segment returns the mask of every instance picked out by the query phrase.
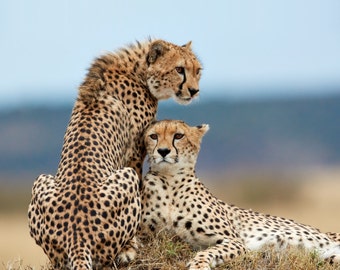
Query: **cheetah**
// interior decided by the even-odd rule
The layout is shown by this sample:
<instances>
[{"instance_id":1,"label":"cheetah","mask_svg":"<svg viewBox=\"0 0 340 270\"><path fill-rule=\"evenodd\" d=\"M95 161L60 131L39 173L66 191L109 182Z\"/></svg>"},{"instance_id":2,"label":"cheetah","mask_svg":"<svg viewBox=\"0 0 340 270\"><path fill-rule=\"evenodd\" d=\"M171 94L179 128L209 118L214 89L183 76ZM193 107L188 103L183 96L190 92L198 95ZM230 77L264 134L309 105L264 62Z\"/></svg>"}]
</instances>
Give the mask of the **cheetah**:
<instances>
[{"instance_id":1,"label":"cheetah","mask_svg":"<svg viewBox=\"0 0 340 270\"><path fill-rule=\"evenodd\" d=\"M32 196L28 211L28 220L30 233L37 245L41 246L54 268L88 269L112 266L116 260L127 262L135 257L136 241L135 236L140 220L141 205L139 191L143 160L146 154L142 133L155 117L158 101L172 97L180 104L188 104L199 95L199 82L201 71L201 65L191 48L191 42L180 46L161 40L149 40L143 43L139 42L95 59L79 89L78 94L65 135L59 166L55 176L42 174L35 180L32 190Z\"/></svg>"},{"instance_id":2,"label":"cheetah","mask_svg":"<svg viewBox=\"0 0 340 270\"><path fill-rule=\"evenodd\" d=\"M307 225L300 224L288 219L264 214L240 208L236 206L227 204L213 196L203 184L195 175L195 166L202 138L209 128L206 124L194 127L189 126L182 121L172 120L164 120L152 124L145 133L145 142L149 159L150 167L142 182L141 196L142 200L142 208L140 232L141 236L163 230L168 230L175 234L188 243L194 248L199 250L193 259L188 263L189 269L210 269L251 250L258 250L265 245L273 246L279 250L291 245L301 246L307 249L315 249L322 258L327 258L332 261L340 261L340 242L336 242L338 234L324 234L317 229Z\"/></svg>"}]
</instances>

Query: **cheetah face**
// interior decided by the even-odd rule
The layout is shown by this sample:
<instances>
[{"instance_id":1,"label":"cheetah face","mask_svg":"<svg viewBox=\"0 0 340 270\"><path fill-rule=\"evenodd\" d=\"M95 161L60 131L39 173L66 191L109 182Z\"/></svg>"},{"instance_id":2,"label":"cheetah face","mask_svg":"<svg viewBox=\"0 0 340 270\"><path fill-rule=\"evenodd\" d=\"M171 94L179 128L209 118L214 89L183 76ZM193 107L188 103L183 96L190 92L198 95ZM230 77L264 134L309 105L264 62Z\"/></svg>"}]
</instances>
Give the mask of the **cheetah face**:
<instances>
[{"instance_id":1,"label":"cheetah face","mask_svg":"<svg viewBox=\"0 0 340 270\"><path fill-rule=\"evenodd\" d=\"M181 121L173 120L164 120L155 123L149 127L145 133L145 142L150 164L152 168L157 168L157 170L169 169L173 170L176 168L190 167L194 168L199 150L202 137L208 131L209 126L205 124L200 126L191 127Z\"/></svg>"},{"instance_id":2,"label":"cheetah face","mask_svg":"<svg viewBox=\"0 0 340 270\"><path fill-rule=\"evenodd\" d=\"M148 69L147 70L147 83L151 93L159 100L166 99L173 97L175 101L181 104L189 104L193 99L199 95L199 82L201 74L201 65L191 49L191 42L183 46L179 46L160 40L158 40L151 43L149 52L147 56Z\"/></svg>"}]
</instances>

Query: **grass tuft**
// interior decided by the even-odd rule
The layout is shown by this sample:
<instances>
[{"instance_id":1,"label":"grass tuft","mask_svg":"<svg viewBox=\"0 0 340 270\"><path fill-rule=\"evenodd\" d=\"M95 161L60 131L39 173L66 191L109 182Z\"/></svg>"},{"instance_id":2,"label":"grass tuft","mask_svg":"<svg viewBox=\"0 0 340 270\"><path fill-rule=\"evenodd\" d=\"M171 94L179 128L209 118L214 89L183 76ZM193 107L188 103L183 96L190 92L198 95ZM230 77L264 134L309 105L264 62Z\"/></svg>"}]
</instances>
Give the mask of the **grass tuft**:
<instances>
[{"instance_id":1,"label":"grass tuft","mask_svg":"<svg viewBox=\"0 0 340 270\"><path fill-rule=\"evenodd\" d=\"M285 270L289 269L300 270L333 270L340 269L340 264L331 265L320 258L316 252L307 251L307 250L295 247L288 248L279 252L275 251L272 247L268 246L257 252L249 252L230 261L214 269L219 270L225 269L240 270L250 269L255 270ZM117 264L112 268L105 269L108 270L164 270L186 270L186 265L195 255L195 251L192 250L189 245L180 240L178 237L163 231L155 236L149 235L143 239L143 246L140 247L136 260L127 265L121 265ZM36 270L38 269L23 265L22 259L1 267L8 270ZM52 269L50 265L45 265L39 269L48 270Z\"/></svg>"},{"instance_id":2,"label":"grass tuft","mask_svg":"<svg viewBox=\"0 0 340 270\"><path fill-rule=\"evenodd\" d=\"M127 270L160 270L175 269L182 270L186 269L187 259L192 257L194 253L189 246L189 245L181 241L178 237L165 232L160 232L154 237L153 235L149 235L143 238L143 245L138 252L137 259L128 265L118 269Z\"/></svg>"},{"instance_id":3,"label":"grass tuft","mask_svg":"<svg viewBox=\"0 0 340 270\"><path fill-rule=\"evenodd\" d=\"M225 264L215 268L217 270L233 269L234 270L254 269L263 270L285 270L289 269L302 270L331 270L340 269L340 265L331 265L320 258L316 252L307 251L307 250L295 247L291 247L279 252L268 246L257 252L248 252L247 254L240 256ZM187 269L186 264L195 256L195 252L187 244L183 242L177 237L164 232L160 232L156 237L149 236L144 245L139 251L138 258L129 265L118 269L127 270L182 270Z\"/></svg>"}]
</instances>

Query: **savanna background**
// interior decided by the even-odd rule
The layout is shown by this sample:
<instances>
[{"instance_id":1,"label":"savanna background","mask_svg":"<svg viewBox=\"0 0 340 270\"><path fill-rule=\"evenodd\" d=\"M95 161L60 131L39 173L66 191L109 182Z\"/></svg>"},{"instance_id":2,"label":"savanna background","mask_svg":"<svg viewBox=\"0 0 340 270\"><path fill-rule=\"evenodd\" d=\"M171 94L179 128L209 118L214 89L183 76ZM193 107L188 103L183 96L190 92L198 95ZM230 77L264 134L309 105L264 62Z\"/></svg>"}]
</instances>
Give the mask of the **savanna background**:
<instances>
[{"instance_id":1,"label":"savanna background","mask_svg":"<svg viewBox=\"0 0 340 270\"><path fill-rule=\"evenodd\" d=\"M57 168L64 135L78 88L93 58L106 51L110 51L136 40L146 40L149 36L165 39L181 45L192 39L194 51L199 55L204 67L200 88L200 98L188 106L181 106L171 101L160 103L158 119L182 119L192 125L208 123L211 129L204 138L197 166L197 174L217 197L239 206L289 218L318 227L324 231L340 231L340 125L340 16L340 2L328 0L242 1L173 1L169 2L151 1L72 1L62 0L54 3L43 1L5 0L0 3L0 250L0 269L17 269L27 266L37 269L46 264L46 257L29 236L26 213L33 181L41 173L55 174Z\"/></svg>"}]
</instances>

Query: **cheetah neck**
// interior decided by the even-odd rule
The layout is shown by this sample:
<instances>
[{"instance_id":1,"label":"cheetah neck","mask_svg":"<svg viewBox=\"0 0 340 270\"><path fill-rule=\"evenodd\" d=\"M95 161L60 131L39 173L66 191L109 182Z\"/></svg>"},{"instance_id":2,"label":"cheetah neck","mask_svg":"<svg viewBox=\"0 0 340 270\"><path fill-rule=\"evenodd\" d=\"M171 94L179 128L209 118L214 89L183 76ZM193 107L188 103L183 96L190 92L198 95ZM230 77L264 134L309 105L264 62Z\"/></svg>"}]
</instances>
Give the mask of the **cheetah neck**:
<instances>
[{"instance_id":1,"label":"cheetah neck","mask_svg":"<svg viewBox=\"0 0 340 270\"><path fill-rule=\"evenodd\" d=\"M95 60L90 68L86 77L79 89L79 99L86 102L93 102L93 100L97 100L106 95L112 96L116 99L122 100L125 104L130 105L128 101L142 97L147 99L152 104L156 104L157 101L148 88L147 81L147 71L148 65L146 60L149 49L150 41L143 43L138 43L129 47L121 49L115 53L108 53L96 59ZM135 103L130 106L136 105Z\"/></svg>"},{"instance_id":2,"label":"cheetah neck","mask_svg":"<svg viewBox=\"0 0 340 270\"><path fill-rule=\"evenodd\" d=\"M130 47L121 49L115 54L109 54L106 56L114 58L115 66L119 67L119 71L123 73L127 77L133 80L139 79L143 85L147 87L147 81L146 74L148 66L147 61L147 55L149 51L150 43L152 41L147 41L149 42L141 43L137 42L135 45L130 45Z\"/></svg>"},{"instance_id":3,"label":"cheetah neck","mask_svg":"<svg viewBox=\"0 0 340 270\"><path fill-rule=\"evenodd\" d=\"M155 175L164 176L168 179L174 179L180 177L196 177L196 175L194 167L180 166L174 166L174 164L173 164L169 166L164 166L156 164L153 164L150 168L150 172Z\"/></svg>"}]
</instances>

